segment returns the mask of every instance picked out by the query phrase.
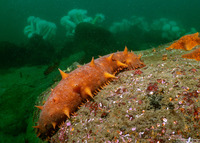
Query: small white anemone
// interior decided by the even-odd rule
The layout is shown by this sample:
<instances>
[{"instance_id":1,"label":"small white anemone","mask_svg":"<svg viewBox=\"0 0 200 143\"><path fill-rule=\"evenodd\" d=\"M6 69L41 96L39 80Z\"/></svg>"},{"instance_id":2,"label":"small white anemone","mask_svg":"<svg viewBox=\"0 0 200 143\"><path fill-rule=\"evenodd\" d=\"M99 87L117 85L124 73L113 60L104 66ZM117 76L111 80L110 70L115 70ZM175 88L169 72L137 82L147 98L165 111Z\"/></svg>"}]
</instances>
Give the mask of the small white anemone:
<instances>
[{"instance_id":1,"label":"small white anemone","mask_svg":"<svg viewBox=\"0 0 200 143\"><path fill-rule=\"evenodd\" d=\"M100 23L105 19L103 14L96 14L95 18L94 19L91 17L87 16L87 10L81 9L73 9L69 11L67 16L62 17L60 22L62 26L64 26L66 28L67 32L66 31L66 36L70 36L74 35L74 32L76 27L79 23L86 22L94 24L99 23Z\"/></svg>"},{"instance_id":2,"label":"small white anemone","mask_svg":"<svg viewBox=\"0 0 200 143\"><path fill-rule=\"evenodd\" d=\"M105 16L103 14L99 13L95 15L95 17L92 22L94 24L98 23L102 23L105 19Z\"/></svg>"},{"instance_id":3,"label":"small white anemone","mask_svg":"<svg viewBox=\"0 0 200 143\"><path fill-rule=\"evenodd\" d=\"M24 34L29 38L30 38L35 34L37 34L43 37L43 39L47 40L51 40L56 34L57 27L56 26L54 23L46 21L46 20L41 19L38 17L31 16L27 18L27 23L30 25L27 25L24 29Z\"/></svg>"}]
</instances>

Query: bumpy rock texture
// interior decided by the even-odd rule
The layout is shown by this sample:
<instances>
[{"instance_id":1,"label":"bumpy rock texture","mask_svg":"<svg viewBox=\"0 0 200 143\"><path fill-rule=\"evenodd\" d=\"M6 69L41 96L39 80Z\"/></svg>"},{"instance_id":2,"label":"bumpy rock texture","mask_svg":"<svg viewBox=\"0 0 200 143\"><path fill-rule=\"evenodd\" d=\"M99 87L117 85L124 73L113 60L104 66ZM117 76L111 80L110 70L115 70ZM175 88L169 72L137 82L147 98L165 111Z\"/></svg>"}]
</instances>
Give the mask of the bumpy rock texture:
<instances>
[{"instance_id":1,"label":"bumpy rock texture","mask_svg":"<svg viewBox=\"0 0 200 143\"><path fill-rule=\"evenodd\" d=\"M200 74L199 75L200 68L199 63L194 60L181 58L183 57L180 56L188 52L180 50L173 50L169 51L164 48L171 46L169 45L164 45L150 50L142 51L142 59L145 63L145 67L140 69L121 72L117 75L118 79L114 79L108 86L106 86L91 100L82 105L79 110L72 115L60 128L58 132L51 138L50 142L54 143L61 142L125 142L133 142L137 141L146 142L173 142L198 141L200 134L199 130L200 126ZM39 98L45 99L50 90L49 90Z\"/></svg>"}]
</instances>

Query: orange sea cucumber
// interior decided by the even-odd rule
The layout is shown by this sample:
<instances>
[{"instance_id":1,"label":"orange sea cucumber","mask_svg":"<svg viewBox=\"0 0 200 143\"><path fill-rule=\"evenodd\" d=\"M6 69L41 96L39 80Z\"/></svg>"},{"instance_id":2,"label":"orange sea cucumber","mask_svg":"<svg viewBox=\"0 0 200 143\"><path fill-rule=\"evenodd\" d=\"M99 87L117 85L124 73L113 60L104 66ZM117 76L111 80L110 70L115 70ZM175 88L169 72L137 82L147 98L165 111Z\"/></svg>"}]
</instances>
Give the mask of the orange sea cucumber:
<instances>
[{"instance_id":1,"label":"orange sea cucumber","mask_svg":"<svg viewBox=\"0 0 200 143\"><path fill-rule=\"evenodd\" d=\"M182 55L182 58L194 59L198 61L200 61L200 48L199 48L195 50L190 53Z\"/></svg>"},{"instance_id":2,"label":"orange sea cucumber","mask_svg":"<svg viewBox=\"0 0 200 143\"><path fill-rule=\"evenodd\" d=\"M177 49L190 50L194 48L195 46L200 45L200 39L199 34L198 32L193 34L187 35L186 35L182 37L176 42L171 45L167 48L166 49L168 50L173 49Z\"/></svg>"},{"instance_id":3,"label":"orange sea cucumber","mask_svg":"<svg viewBox=\"0 0 200 143\"><path fill-rule=\"evenodd\" d=\"M53 135L58 130L60 125L68 118L70 118L70 114L76 111L79 106L86 100L94 97L93 93L102 87L106 83L110 80L114 78L116 73L123 69L134 69L143 67L146 65L140 60L141 56L136 55L132 52L128 52L126 46L124 52L118 52L107 55L94 60L93 57L91 62L67 74L60 70L61 76L62 74L62 79L56 87L52 91L49 97L43 106L37 106L41 111L38 123L34 128L36 128L37 136L43 139L47 139Z\"/></svg>"}]
</instances>

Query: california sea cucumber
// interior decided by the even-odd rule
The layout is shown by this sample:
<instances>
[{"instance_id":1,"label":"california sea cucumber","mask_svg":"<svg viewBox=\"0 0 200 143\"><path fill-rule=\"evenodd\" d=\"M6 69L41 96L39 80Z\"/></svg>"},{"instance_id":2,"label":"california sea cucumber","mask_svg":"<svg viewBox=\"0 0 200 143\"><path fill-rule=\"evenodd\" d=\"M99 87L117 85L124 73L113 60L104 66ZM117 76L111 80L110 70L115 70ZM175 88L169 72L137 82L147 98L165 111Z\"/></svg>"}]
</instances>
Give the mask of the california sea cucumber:
<instances>
[{"instance_id":1,"label":"california sea cucumber","mask_svg":"<svg viewBox=\"0 0 200 143\"><path fill-rule=\"evenodd\" d=\"M42 110L41 111L38 123L34 128L36 128L37 136L44 140L52 136L58 130L60 125L68 118L70 118L70 114L76 111L81 104L88 99L93 98L94 94L93 93L98 90L106 83L114 78L116 73L124 69L129 69L129 70L143 67L146 65L140 60L141 56L136 56L133 52L129 52L125 46L125 50L121 52L111 53L113 54L106 55L95 60L93 57L91 62L85 65L80 67L73 71L68 74L60 70L61 75L62 79L56 87L52 91L50 95L47 100L43 106L35 106Z\"/></svg>"},{"instance_id":2,"label":"california sea cucumber","mask_svg":"<svg viewBox=\"0 0 200 143\"><path fill-rule=\"evenodd\" d=\"M166 48L167 50L174 49L192 50L195 46L200 45L200 37L198 31L197 33L188 35L186 35L182 37L176 42L171 45L167 48ZM200 61L200 48L197 49L190 53L182 55L182 58L194 59L198 61Z\"/></svg>"},{"instance_id":3,"label":"california sea cucumber","mask_svg":"<svg viewBox=\"0 0 200 143\"><path fill-rule=\"evenodd\" d=\"M200 61L200 48L199 48L195 50L190 53L182 55L182 58L195 59L196 61Z\"/></svg>"},{"instance_id":4,"label":"california sea cucumber","mask_svg":"<svg viewBox=\"0 0 200 143\"><path fill-rule=\"evenodd\" d=\"M193 34L187 35L186 35L182 37L176 42L171 45L167 48L166 48L167 50L174 49L179 49L188 50L192 50L195 46L200 45L200 39L199 34L198 32Z\"/></svg>"}]
</instances>

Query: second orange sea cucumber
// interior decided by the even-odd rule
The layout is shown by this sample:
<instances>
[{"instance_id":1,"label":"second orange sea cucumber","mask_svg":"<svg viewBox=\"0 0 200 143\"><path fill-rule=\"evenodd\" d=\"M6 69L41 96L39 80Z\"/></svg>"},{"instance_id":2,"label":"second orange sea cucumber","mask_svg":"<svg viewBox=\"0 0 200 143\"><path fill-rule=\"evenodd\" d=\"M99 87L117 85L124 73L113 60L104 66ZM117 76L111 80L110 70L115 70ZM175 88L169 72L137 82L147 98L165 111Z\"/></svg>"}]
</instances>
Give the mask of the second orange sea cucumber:
<instances>
[{"instance_id":1,"label":"second orange sea cucumber","mask_svg":"<svg viewBox=\"0 0 200 143\"><path fill-rule=\"evenodd\" d=\"M174 49L179 49L188 50L192 50L195 46L200 45L200 39L199 34L198 32L193 34L187 35L186 35L182 37L176 42L175 42L167 48L166 48L167 50Z\"/></svg>"},{"instance_id":2,"label":"second orange sea cucumber","mask_svg":"<svg viewBox=\"0 0 200 143\"><path fill-rule=\"evenodd\" d=\"M190 53L182 55L182 58L195 59L196 61L200 61L200 48L199 48L195 50Z\"/></svg>"}]
</instances>

